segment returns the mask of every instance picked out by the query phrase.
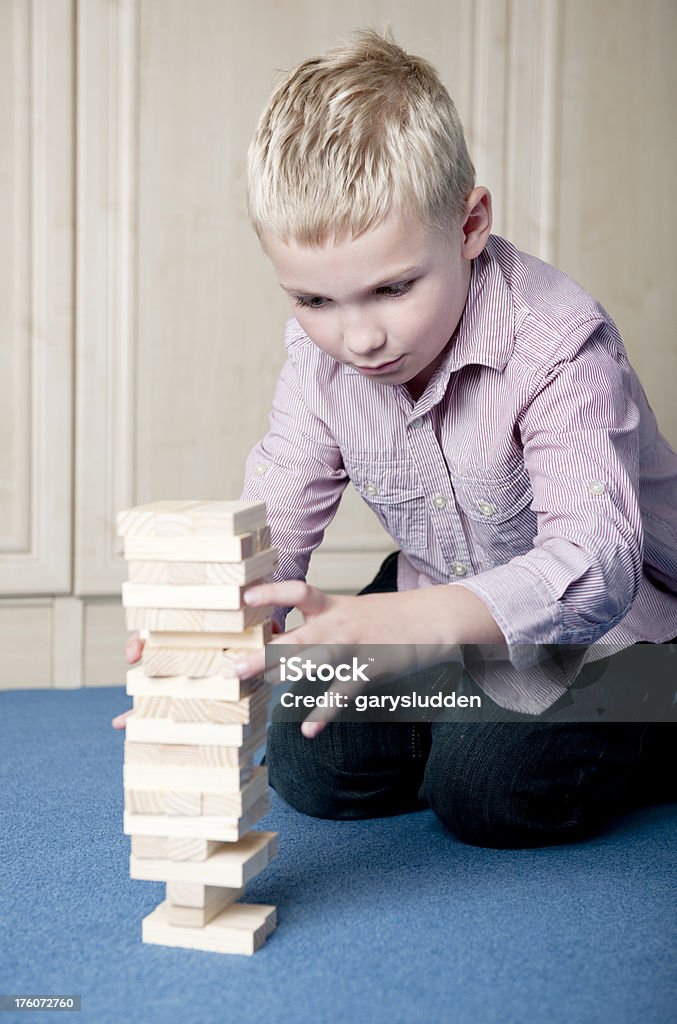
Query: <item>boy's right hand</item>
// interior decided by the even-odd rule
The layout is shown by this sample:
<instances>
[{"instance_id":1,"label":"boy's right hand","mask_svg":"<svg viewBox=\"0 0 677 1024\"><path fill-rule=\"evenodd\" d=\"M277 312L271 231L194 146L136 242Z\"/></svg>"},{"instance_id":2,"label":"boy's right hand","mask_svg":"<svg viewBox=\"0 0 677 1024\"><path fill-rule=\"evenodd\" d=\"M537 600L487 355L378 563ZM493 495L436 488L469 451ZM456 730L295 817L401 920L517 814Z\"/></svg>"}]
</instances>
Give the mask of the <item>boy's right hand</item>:
<instances>
[{"instance_id":1,"label":"boy's right hand","mask_svg":"<svg viewBox=\"0 0 677 1024\"><path fill-rule=\"evenodd\" d=\"M132 665L138 663L141 658L144 646L144 642L140 637L139 633L135 632L130 636L125 649L125 656L128 664ZM111 723L113 728L120 730L125 729L127 719L133 712L133 708L113 718Z\"/></svg>"}]
</instances>

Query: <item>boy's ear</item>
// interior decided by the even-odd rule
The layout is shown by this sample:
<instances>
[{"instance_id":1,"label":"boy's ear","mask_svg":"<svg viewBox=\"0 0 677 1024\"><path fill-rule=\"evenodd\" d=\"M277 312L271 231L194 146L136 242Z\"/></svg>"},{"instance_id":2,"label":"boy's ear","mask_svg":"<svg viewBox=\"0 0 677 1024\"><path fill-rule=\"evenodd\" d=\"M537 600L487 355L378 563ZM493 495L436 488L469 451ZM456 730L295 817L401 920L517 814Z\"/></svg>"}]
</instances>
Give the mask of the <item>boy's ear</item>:
<instances>
[{"instance_id":1,"label":"boy's ear","mask_svg":"<svg viewBox=\"0 0 677 1024\"><path fill-rule=\"evenodd\" d=\"M462 231L464 237L462 255L469 260L474 258L480 254L485 246L490 234L492 223L492 200L488 189L482 186L477 186L471 193L466 203L466 216L462 226Z\"/></svg>"}]
</instances>

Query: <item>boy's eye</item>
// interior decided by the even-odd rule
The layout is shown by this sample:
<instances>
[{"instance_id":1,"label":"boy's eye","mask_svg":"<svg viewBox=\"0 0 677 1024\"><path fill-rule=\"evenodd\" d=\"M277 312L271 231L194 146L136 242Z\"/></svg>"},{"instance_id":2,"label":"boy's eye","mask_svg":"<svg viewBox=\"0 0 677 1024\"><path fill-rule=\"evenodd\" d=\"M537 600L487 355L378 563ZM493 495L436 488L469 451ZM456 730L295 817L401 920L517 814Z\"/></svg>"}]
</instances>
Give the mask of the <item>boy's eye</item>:
<instances>
[{"instance_id":1,"label":"boy's eye","mask_svg":"<svg viewBox=\"0 0 677 1024\"><path fill-rule=\"evenodd\" d=\"M410 291L416 281L412 280L383 287L384 288L378 289L378 293L384 295L391 297L398 297L403 295Z\"/></svg>"},{"instance_id":2,"label":"boy's eye","mask_svg":"<svg viewBox=\"0 0 677 1024\"><path fill-rule=\"evenodd\" d=\"M307 297L301 296L295 296L295 305L300 307L312 309L322 309L326 303L326 300L318 296L311 296Z\"/></svg>"},{"instance_id":3,"label":"boy's eye","mask_svg":"<svg viewBox=\"0 0 677 1024\"><path fill-rule=\"evenodd\" d=\"M382 287L375 290L375 295L395 298L402 296L408 293L416 282L412 280ZM319 296L296 296L294 300L296 306L310 309L319 310L326 307L328 300Z\"/></svg>"}]
</instances>

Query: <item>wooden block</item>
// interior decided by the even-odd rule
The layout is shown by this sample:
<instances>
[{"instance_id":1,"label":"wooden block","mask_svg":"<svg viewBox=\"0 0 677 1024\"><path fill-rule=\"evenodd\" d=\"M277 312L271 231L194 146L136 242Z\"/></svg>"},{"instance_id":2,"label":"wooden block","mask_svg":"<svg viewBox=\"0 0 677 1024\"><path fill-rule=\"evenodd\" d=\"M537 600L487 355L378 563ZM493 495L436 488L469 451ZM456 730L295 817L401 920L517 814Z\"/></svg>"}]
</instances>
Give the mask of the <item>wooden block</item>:
<instances>
[{"instance_id":1,"label":"wooden block","mask_svg":"<svg viewBox=\"0 0 677 1024\"><path fill-rule=\"evenodd\" d=\"M248 723L254 720L261 720L261 711L265 714L267 710L271 689L269 685L265 685L254 693L237 702L229 701L223 701L172 699L168 717L175 721L188 722L209 722L222 723L235 722Z\"/></svg>"},{"instance_id":2,"label":"wooden block","mask_svg":"<svg viewBox=\"0 0 677 1024\"><path fill-rule=\"evenodd\" d=\"M162 791L156 790L133 790L125 788L124 793L124 811L134 814L164 814L164 799ZM198 793L198 798L200 802L200 811L195 813L201 813L201 798Z\"/></svg>"},{"instance_id":3,"label":"wooden block","mask_svg":"<svg viewBox=\"0 0 677 1024\"><path fill-rule=\"evenodd\" d=\"M256 553L271 548L271 533L270 528L267 524L259 527L254 531L255 541L255 549L253 553ZM228 561L225 558L224 561Z\"/></svg>"},{"instance_id":4,"label":"wooden block","mask_svg":"<svg viewBox=\"0 0 677 1024\"><path fill-rule=\"evenodd\" d=\"M205 893L209 892L209 896L205 895L205 901L203 905L198 907L173 902L168 895L166 901L168 923L173 926L197 928L203 928L227 907L230 906L244 895L244 888L236 889L228 889L202 886L192 888L201 888ZM166 887L169 892L171 883Z\"/></svg>"},{"instance_id":5,"label":"wooden block","mask_svg":"<svg viewBox=\"0 0 677 1024\"><path fill-rule=\"evenodd\" d=\"M163 808L161 813L170 816L200 816L205 813L204 804L204 798L202 792L183 790L167 790L160 792L163 799Z\"/></svg>"},{"instance_id":6,"label":"wooden block","mask_svg":"<svg viewBox=\"0 0 677 1024\"><path fill-rule=\"evenodd\" d=\"M179 648L183 649L198 648L217 648L221 650L235 647L242 650L259 649L272 640L272 624L268 621L240 632L205 633L201 632L189 632L142 630L141 635L146 647Z\"/></svg>"},{"instance_id":7,"label":"wooden block","mask_svg":"<svg viewBox=\"0 0 677 1024\"><path fill-rule=\"evenodd\" d=\"M142 656L141 667L146 676L151 678L185 676L191 679L212 677L218 675L228 678L237 677L237 665L241 657L251 652L232 649L223 650L219 648L212 649L200 648L183 649L170 647L145 647Z\"/></svg>"},{"instance_id":8,"label":"wooden block","mask_svg":"<svg viewBox=\"0 0 677 1024\"><path fill-rule=\"evenodd\" d=\"M251 779L254 770L250 763L239 766L214 768L182 766L123 764L123 782L126 789L150 790L171 788L214 793L237 792Z\"/></svg>"},{"instance_id":9,"label":"wooden block","mask_svg":"<svg viewBox=\"0 0 677 1024\"><path fill-rule=\"evenodd\" d=\"M145 647L142 656L142 667L145 674L150 677L161 677L185 675L190 678L201 677L209 677L221 674L224 663L222 649L197 649L183 650L176 648L152 647Z\"/></svg>"},{"instance_id":10,"label":"wooden block","mask_svg":"<svg viewBox=\"0 0 677 1024\"><path fill-rule=\"evenodd\" d=\"M169 789L165 786L149 789L125 785L125 810L132 814L139 814L179 816L197 816L206 815L237 819L247 812L266 792L268 787L268 776L266 767L260 766L253 770L251 778L238 790L212 792L186 788Z\"/></svg>"},{"instance_id":11,"label":"wooden block","mask_svg":"<svg viewBox=\"0 0 677 1024\"><path fill-rule=\"evenodd\" d=\"M128 579L135 583L157 585L208 585L229 584L244 585L275 572L278 562L278 555L274 549L268 549L243 560L230 562L214 560L210 561L154 560L137 560L129 561L127 567Z\"/></svg>"},{"instance_id":12,"label":"wooden block","mask_svg":"<svg viewBox=\"0 0 677 1024\"><path fill-rule=\"evenodd\" d=\"M161 744L135 743L124 741L124 761L127 766L132 765L136 766L141 765L161 765L163 761L165 745Z\"/></svg>"},{"instance_id":13,"label":"wooden block","mask_svg":"<svg viewBox=\"0 0 677 1024\"><path fill-rule=\"evenodd\" d=\"M202 928L172 926L168 921L166 901L142 920L142 941L146 943L230 954L251 955L260 948L276 926L276 908L272 906L235 903L228 907Z\"/></svg>"},{"instance_id":14,"label":"wooden block","mask_svg":"<svg viewBox=\"0 0 677 1024\"><path fill-rule=\"evenodd\" d=\"M172 609L148 608L125 608L126 626L128 630L147 630L199 632L233 632L242 631L268 620L274 611L273 606L249 607L237 610Z\"/></svg>"},{"instance_id":15,"label":"wooden block","mask_svg":"<svg viewBox=\"0 0 677 1024\"><path fill-rule=\"evenodd\" d=\"M166 882L166 900L170 905L195 908L203 908L210 905L222 893L234 894L238 893L243 894L245 886L238 888L227 888L196 883L176 882ZM241 897L236 895L231 898L232 902Z\"/></svg>"},{"instance_id":16,"label":"wooden block","mask_svg":"<svg viewBox=\"0 0 677 1024\"><path fill-rule=\"evenodd\" d=\"M186 862L204 862L222 847L222 843L218 841L197 837L169 836L164 838L166 852L165 856L171 861Z\"/></svg>"},{"instance_id":17,"label":"wooden block","mask_svg":"<svg viewBox=\"0 0 677 1024\"><path fill-rule=\"evenodd\" d=\"M151 718L162 719L171 717L172 698L156 696L149 697L135 697L133 701L133 709L135 716L145 718Z\"/></svg>"},{"instance_id":18,"label":"wooden block","mask_svg":"<svg viewBox=\"0 0 677 1024\"><path fill-rule=\"evenodd\" d=\"M137 767L185 766L202 767L238 767L247 763L249 756L245 747L238 748L226 747L207 747L195 745L162 744L140 743L126 741L124 745L125 765Z\"/></svg>"},{"instance_id":19,"label":"wooden block","mask_svg":"<svg viewBox=\"0 0 677 1024\"><path fill-rule=\"evenodd\" d=\"M185 676L150 677L145 674L141 665L127 671L126 678L126 691L129 696L151 697L155 696L182 699L219 700L236 702L253 693L266 684L262 675L252 677L246 680L240 680L236 677L217 675L209 677L198 677L192 678Z\"/></svg>"},{"instance_id":20,"label":"wooden block","mask_svg":"<svg viewBox=\"0 0 677 1024\"><path fill-rule=\"evenodd\" d=\"M241 747L265 725L265 713L261 712L261 718L248 724L175 722L167 719L149 719L137 718L133 715L128 718L126 724L126 737L131 742L138 742Z\"/></svg>"},{"instance_id":21,"label":"wooden block","mask_svg":"<svg viewBox=\"0 0 677 1024\"><path fill-rule=\"evenodd\" d=\"M127 535L124 539L124 556L127 561L200 561L229 563L242 561L270 548L270 529L266 526L251 532L232 537L218 536L207 537L191 536L171 538Z\"/></svg>"},{"instance_id":22,"label":"wooden block","mask_svg":"<svg viewBox=\"0 0 677 1024\"><path fill-rule=\"evenodd\" d=\"M230 844L209 840L185 838L171 838L164 836L139 836L131 835L131 851L130 862L149 864L182 864L194 865L198 868L210 858L224 848L228 849Z\"/></svg>"},{"instance_id":23,"label":"wooden block","mask_svg":"<svg viewBox=\"0 0 677 1024\"><path fill-rule=\"evenodd\" d=\"M125 742L125 764L137 767L163 767L168 769L185 767L202 768L240 768L249 764L257 750L266 742L266 729L254 733L242 747L212 746L193 744L164 744Z\"/></svg>"},{"instance_id":24,"label":"wooden block","mask_svg":"<svg viewBox=\"0 0 677 1024\"><path fill-rule=\"evenodd\" d=\"M278 852L278 833L263 831L250 831L236 843L213 844L216 848L207 858L200 862L187 860L169 859L166 852L168 841L152 838L156 848L162 848L165 853L156 858L141 856L136 849L145 850L151 841L150 837L132 836L132 852L130 858L130 878L141 880L193 883L234 888L244 886L266 868Z\"/></svg>"},{"instance_id":25,"label":"wooden block","mask_svg":"<svg viewBox=\"0 0 677 1024\"><path fill-rule=\"evenodd\" d=\"M193 744L174 744L124 742L125 765L144 766L223 768L241 767L248 764L256 750L266 742L266 730L262 729L250 737L245 745L238 747L205 746Z\"/></svg>"},{"instance_id":26,"label":"wooden block","mask_svg":"<svg viewBox=\"0 0 677 1024\"><path fill-rule=\"evenodd\" d=\"M129 835L150 835L180 838L196 838L234 842L238 841L270 809L270 798L268 790L240 818L227 818L219 816L171 817L164 815L155 815L133 814L126 811L123 816L123 831Z\"/></svg>"},{"instance_id":27,"label":"wooden block","mask_svg":"<svg viewBox=\"0 0 677 1024\"><path fill-rule=\"evenodd\" d=\"M157 814L195 816L204 814L202 793L198 791L180 791L160 790L124 789L124 810L134 814ZM236 799L237 794L233 793L231 798Z\"/></svg>"},{"instance_id":28,"label":"wooden block","mask_svg":"<svg viewBox=\"0 0 677 1024\"><path fill-rule=\"evenodd\" d=\"M160 610L172 609L179 610L240 610L243 606L243 594L248 587L232 584L201 586L189 586L151 585L139 583L126 582L122 583L122 605L127 608L154 608ZM254 584L265 581L257 580Z\"/></svg>"},{"instance_id":29,"label":"wooden block","mask_svg":"<svg viewBox=\"0 0 677 1024\"><path fill-rule=\"evenodd\" d=\"M130 534L152 534L156 515L169 514L179 517L186 514L199 503L194 500L177 500L175 501L161 501L148 503L118 512L116 517L117 533L121 537Z\"/></svg>"},{"instance_id":30,"label":"wooden block","mask_svg":"<svg viewBox=\"0 0 677 1024\"><path fill-rule=\"evenodd\" d=\"M136 535L162 537L205 536L232 536L253 531L266 525L266 507L264 503L231 501L164 501L145 504L117 513L117 531L120 536Z\"/></svg>"},{"instance_id":31,"label":"wooden block","mask_svg":"<svg viewBox=\"0 0 677 1024\"><path fill-rule=\"evenodd\" d=\"M266 792L268 788L268 775L266 767L260 766L255 769L252 778L239 794L203 792L202 797L202 814L212 816L239 817L251 808Z\"/></svg>"},{"instance_id":32,"label":"wooden block","mask_svg":"<svg viewBox=\"0 0 677 1024\"><path fill-rule=\"evenodd\" d=\"M168 858L168 849L166 837L146 836L131 836L131 855L133 859L154 861L160 859Z\"/></svg>"}]
</instances>

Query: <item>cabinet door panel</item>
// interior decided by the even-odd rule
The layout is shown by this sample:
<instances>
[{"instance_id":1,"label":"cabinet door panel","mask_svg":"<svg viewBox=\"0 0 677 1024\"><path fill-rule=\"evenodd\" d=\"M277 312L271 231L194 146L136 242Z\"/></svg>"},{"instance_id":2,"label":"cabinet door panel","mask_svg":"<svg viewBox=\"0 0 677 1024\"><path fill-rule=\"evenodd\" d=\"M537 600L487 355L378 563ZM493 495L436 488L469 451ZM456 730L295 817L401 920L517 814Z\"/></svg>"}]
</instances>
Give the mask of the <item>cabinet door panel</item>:
<instances>
[{"instance_id":1,"label":"cabinet door panel","mask_svg":"<svg viewBox=\"0 0 677 1024\"><path fill-rule=\"evenodd\" d=\"M29 4L17 0L0 4L0 214L0 392L0 593L6 595L67 593L71 587L71 507L73 264L73 103L72 0Z\"/></svg>"}]
</instances>

